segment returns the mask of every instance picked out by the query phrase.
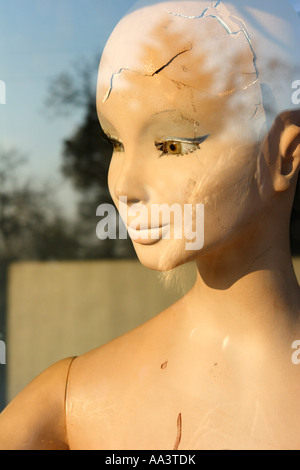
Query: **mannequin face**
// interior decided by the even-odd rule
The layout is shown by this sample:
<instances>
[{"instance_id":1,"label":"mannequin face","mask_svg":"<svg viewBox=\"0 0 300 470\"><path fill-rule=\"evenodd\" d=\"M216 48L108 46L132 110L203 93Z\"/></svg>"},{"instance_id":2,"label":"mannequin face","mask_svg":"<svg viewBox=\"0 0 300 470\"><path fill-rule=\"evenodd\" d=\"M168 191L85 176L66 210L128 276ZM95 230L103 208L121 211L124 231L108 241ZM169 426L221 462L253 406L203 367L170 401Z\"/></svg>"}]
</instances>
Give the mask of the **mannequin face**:
<instances>
[{"instance_id":1,"label":"mannequin face","mask_svg":"<svg viewBox=\"0 0 300 470\"><path fill-rule=\"evenodd\" d=\"M268 175L258 174L261 131L265 121L259 78L255 65L253 52L244 33L233 39L219 22L212 17L194 27L183 18L168 14L157 5L150 12L140 11L128 16L107 47L100 67L97 102L100 122L104 131L113 140L115 149L111 162L108 181L112 197L119 210L127 213L129 225L133 219L128 210L136 203L146 207L148 216L143 225L151 229L151 215L153 204L179 204L183 214L186 203L193 206L193 230L197 230L196 210L197 204L204 204L205 215L204 232L204 246L198 251L185 250L188 243L182 226L182 240L174 238L175 219L171 216L170 239L163 239L161 229L158 239L146 240L133 240L134 246L141 262L150 269L167 270L234 242L254 224L258 224L262 214L267 208L270 194L267 190L261 198L260 182ZM120 49L126 31L138 30L144 29L144 41L133 42L128 57ZM163 226L165 222L161 216L159 227ZM127 205L120 201L127 197Z\"/></svg>"}]
</instances>

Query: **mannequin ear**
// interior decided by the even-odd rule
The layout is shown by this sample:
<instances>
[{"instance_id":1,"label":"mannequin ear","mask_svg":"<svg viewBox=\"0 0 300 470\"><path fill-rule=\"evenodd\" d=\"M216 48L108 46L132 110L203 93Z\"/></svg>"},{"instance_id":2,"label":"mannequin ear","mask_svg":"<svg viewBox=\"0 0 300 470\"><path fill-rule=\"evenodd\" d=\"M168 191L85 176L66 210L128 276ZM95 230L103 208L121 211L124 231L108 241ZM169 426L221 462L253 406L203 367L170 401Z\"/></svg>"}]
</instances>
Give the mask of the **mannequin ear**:
<instances>
[{"instance_id":1,"label":"mannequin ear","mask_svg":"<svg viewBox=\"0 0 300 470\"><path fill-rule=\"evenodd\" d=\"M274 183L274 189L278 192L287 191L297 178L300 165L300 127L294 124L288 124L285 128L280 137L279 152L279 162Z\"/></svg>"}]
</instances>

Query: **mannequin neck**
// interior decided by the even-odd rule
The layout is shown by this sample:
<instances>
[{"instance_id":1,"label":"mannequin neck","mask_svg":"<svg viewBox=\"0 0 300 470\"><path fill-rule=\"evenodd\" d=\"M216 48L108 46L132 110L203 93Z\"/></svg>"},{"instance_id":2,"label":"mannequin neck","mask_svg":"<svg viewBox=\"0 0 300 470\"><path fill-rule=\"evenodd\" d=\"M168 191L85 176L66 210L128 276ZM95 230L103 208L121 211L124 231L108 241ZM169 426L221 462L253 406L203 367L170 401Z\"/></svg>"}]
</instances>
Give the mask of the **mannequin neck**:
<instances>
[{"instance_id":1,"label":"mannequin neck","mask_svg":"<svg viewBox=\"0 0 300 470\"><path fill-rule=\"evenodd\" d=\"M278 229L276 233L273 226L267 229L258 226L237 242L218 250L197 259L197 281L191 293L191 298L197 311L205 312L205 321L212 322L225 335L236 335L240 337L251 332L255 335L264 338L270 334L270 330L281 337L294 331L295 324L299 324L300 308L300 290L295 274L290 253L288 230Z\"/></svg>"}]
</instances>

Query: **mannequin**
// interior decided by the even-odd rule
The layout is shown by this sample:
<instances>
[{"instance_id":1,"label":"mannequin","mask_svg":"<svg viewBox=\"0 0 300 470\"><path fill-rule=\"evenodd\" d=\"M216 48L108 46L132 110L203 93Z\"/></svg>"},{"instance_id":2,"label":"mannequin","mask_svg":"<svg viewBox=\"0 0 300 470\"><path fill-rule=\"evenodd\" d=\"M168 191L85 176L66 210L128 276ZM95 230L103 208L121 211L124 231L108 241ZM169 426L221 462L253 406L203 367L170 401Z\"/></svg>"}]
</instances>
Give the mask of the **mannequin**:
<instances>
[{"instance_id":1,"label":"mannequin","mask_svg":"<svg viewBox=\"0 0 300 470\"><path fill-rule=\"evenodd\" d=\"M100 123L114 147L108 180L111 195L121 213L138 204L149 208L148 232L151 236L151 209L154 204L191 204L195 210L197 203L205 207L204 246L198 250L186 250L187 238L175 239L175 221L170 221L170 240L160 236L150 242L137 237L133 243L140 261L150 269L167 272L192 260L197 264L197 280L192 290L176 303L146 324L108 344L81 357L66 359L48 369L22 392L0 416L0 449L103 449L107 450L158 449L182 450L205 449L300 449L300 370L292 361L293 343L300 338L300 291L292 265L289 244L289 221L296 190L300 161L300 112L292 102L292 85L298 74L298 20L285 1L203 1L139 2L115 29L105 49L99 71L97 102ZM121 206L124 195L127 199L127 207ZM195 230L195 218L190 222Z\"/></svg>"}]
</instances>

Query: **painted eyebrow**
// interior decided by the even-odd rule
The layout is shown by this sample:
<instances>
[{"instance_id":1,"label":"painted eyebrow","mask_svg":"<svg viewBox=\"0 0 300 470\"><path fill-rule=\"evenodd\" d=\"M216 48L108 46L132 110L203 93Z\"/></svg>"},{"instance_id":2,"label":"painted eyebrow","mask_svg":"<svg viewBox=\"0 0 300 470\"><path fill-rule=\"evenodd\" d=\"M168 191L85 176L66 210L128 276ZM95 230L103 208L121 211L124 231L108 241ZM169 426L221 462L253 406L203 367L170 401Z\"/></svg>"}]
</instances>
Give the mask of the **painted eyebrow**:
<instances>
[{"instance_id":1,"label":"painted eyebrow","mask_svg":"<svg viewBox=\"0 0 300 470\"><path fill-rule=\"evenodd\" d=\"M181 143L195 143L200 144L202 143L210 137L210 134L207 134L207 135L194 138L190 138L172 137L166 137L161 140L164 142L169 141L173 141ZM111 142L121 142L118 138L114 137L108 132L103 129L102 129L107 139Z\"/></svg>"},{"instance_id":2,"label":"painted eyebrow","mask_svg":"<svg viewBox=\"0 0 300 470\"><path fill-rule=\"evenodd\" d=\"M198 144L202 143L209 138L210 134L207 134L207 135L194 138L186 138L170 137L166 137L161 140L165 141L174 141L182 143L198 143Z\"/></svg>"},{"instance_id":3,"label":"painted eyebrow","mask_svg":"<svg viewBox=\"0 0 300 470\"><path fill-rule=\"evenodd\" d=\"M192 121L178 110L179 109L173 108L175 109L168 109L156 112L151 115L149 121L149 125L151 125L151 120L156 118L162 115L163 114L172 114L177 113L179 114L181 119L189 123ZM172 139L177 141L180 142L187 143L185 142L192 143L202 143L210 136L209 134L204 136L193 138L195 139L185 138L171 137L166 139ZM107 131L102 127L101 122L100 123L100 125L104 133L107 137L107 138L111 140L120 141L118 138L114 137ZM100 119L98 115L99 121L101 120Z\"/></svg>"}]
</instances>

